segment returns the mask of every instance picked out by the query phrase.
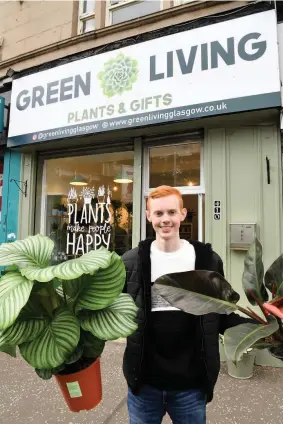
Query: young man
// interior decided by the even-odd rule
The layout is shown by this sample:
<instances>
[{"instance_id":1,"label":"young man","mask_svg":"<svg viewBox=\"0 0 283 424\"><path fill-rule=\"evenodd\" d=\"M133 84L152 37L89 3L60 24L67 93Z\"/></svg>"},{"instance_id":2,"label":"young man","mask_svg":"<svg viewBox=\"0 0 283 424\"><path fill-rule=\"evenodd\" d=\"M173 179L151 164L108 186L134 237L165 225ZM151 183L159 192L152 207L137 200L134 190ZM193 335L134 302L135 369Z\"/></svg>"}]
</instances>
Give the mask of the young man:
<instances>
[{"instance_id":1,"label":"young man","mask_svg":"<svg viewBox=\"0 0 283 424\"><path fill-rule=\"evenodd\" d=\"M181 240L179 230L181 222L185 219L187 211L183 207L183 200L178 190L168 186L161 186L152 191L147 202L147 218L151 223L156 234L156 240L147 240L140 242L139 247L126 252L123 257L127 272L127 282L125 291L131 295L139 308L137 319L138 323L138 330L128 338L124 357L123 370L129 387L128 404L130 424L160 424L167 411L174 424L206 424L206 403L212 400L214 386L217 380L220 366L219 353L219 332L223 333L225 329L248 321L235 314L227 315L209 314L200 317L185 313L172 307L161 298L157 298L151 295L151 288L157 278L168 273L182 272L196 269L216 271L223 275L223 264L221 258L212 250L210 245L194 241Z\"/></svg>"}]
</instances>

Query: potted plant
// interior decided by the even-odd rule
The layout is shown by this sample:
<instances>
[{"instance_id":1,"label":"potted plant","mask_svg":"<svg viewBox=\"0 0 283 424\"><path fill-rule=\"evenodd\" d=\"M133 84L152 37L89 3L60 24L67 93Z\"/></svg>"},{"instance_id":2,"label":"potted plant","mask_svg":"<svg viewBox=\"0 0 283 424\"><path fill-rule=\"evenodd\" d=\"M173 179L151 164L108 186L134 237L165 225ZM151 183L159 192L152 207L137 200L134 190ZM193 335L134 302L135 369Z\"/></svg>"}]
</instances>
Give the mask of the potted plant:
<instances>
[{"instance_id":1,"label":"potted plant","mask_svg":"<svg viewBox=\"0 0 283 424\"><path fill-rule=\"evenodd\" d=\"M243 287L248 300L253 305L257 305L261 311L261 315L248 307L244 308L238 304L240 296L222 276L216 272L210 271L193 271L164 275L155 282L153 289L173 306L191 314L198 315L213 313L229 314L238 310L254 320L228 329L224 332L224 346L227 359L236 364L241 360L248 349L268 349L273 356L283 360L283 328L282 324L283 314L283 255L279 256L264 274L264 268L262 260L262 245L257 239L246 254L242 279ZM267 289L272 293L270 301Z\"/></svg>"},{"instance_id":2,"label":"potted plant","mask_svg":"<svg viewBox=\"0 0 283 424\"><path fill-rule=\"evenodd\" d=\"M100 369L100 358L106 341L126 337L136 330L137 326L135 321L137 309L130 295L121 293L125 282L125 268L120 256L103 248L89 252L76 259L69 260L57 265L49 266L54 244L47 236L35 235L22 240L0 245L0 266L7 266L0 281L0 350L15 357L17 345L22 356L35 370L38 376L44 379L55 377L71 411L90 410L101 401L102 395Z\"/></svg>"},{"instance_id":3,"label":"potted plant","mask_svg":"<svg viewBox=\"0 0 283 424\"><path fill-rule=\"evenodd\" d=\"M242 358L236 363L232 360L227 360L224 344L224 336L220 334L219 337L219 342L220 362L227 362L227 368L228 374L232 377L239 379L248 379L252 377L254 368L255 359L257 350L252 348L246 350L243 354Z\"/></svg>"},{"instance_id":4,"label":"potted plant","mask_svg":"<svg viewBox=\"0 0 283 424\"><path fill-rule=\"evenodd\" d=\"M256 353L256 349L250 348L249 347L243 354L241 359L235 363L233 360L227 360L227 370L229 375L234 378L239 379L248 379L252 377L253 375L254 366Z\"/></svg>"}]
</instances>

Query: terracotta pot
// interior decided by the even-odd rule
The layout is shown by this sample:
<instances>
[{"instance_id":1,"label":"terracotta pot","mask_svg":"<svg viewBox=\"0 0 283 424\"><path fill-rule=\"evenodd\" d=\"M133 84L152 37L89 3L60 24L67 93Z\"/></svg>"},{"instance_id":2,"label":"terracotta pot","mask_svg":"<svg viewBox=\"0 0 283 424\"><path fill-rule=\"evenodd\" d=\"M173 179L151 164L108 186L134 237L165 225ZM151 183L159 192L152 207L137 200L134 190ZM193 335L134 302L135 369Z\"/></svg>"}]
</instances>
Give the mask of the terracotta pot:
<instances>
[{"instance_id":1,"label":"terracotta pot","mask_svg":"<svg viewBox=\"0 0 283 424\"><path fill-rule=\"evenodd\" d=\"M88 367L76 373L65 375L56 375L55 378L61 390L65 400L69 408L72 412L78 412L82 410L90 410L96 407L102 401L102 386L101 379L100 360L98 359Z\"/></svg>"}]
</instances>

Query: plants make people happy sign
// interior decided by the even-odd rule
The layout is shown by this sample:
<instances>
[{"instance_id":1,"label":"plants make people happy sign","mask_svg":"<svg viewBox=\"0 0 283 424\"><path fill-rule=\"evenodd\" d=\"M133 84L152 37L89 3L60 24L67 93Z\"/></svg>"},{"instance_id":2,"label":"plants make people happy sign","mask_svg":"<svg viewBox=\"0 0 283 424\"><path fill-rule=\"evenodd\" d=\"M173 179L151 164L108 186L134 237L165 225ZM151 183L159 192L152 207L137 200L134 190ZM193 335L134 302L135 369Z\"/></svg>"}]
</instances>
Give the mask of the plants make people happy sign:
<instances>
[{"instance_id":1,"label":"plants make people happy sign","mask_svg":"<svg viewBox=\"0 0 283 424\"><path fill-rule=\"evenodd\" d=\"M111 237L111 223L112 214L110 209L111 199L111 191L108 185L106 190L103 184L98 189L96 194L95 187L83 187L79 195L75 188L71 188L68 194L68 217L66 254L79 255L87 253L89 250L96 249L103 246L109 249ZM80 198L84 202L81 208L79 204Z\"/></svg>"}]
</instances>

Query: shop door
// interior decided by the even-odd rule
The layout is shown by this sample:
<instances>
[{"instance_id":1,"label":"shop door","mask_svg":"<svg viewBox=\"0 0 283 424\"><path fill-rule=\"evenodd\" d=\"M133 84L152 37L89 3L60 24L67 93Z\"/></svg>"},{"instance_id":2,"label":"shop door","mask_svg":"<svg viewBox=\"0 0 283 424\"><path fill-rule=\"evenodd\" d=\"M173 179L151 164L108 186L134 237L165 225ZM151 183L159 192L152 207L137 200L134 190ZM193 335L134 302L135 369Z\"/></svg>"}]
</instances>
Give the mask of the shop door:
<instances>
[{"instance_id":1,"label":"shop door","mask_svg":"<svg viewBox=\"0 0 283 424\"><path fill-rule=\"evenodd\" d=\"M143 200L142 221L142 239L149 237L154 237L154 232L151 225L145 218L146 200L149 194L152 189L161 185L168 185L177 188L183 196L184 206L187 210L187 215L180 228L180 235L183 239L204 241L204 233L205 227L204 216L205 194L203 176L202 145L202 141L189 141L175 144L168 144L148 145L144 150Z\"/></svg>"}]
</instances>

